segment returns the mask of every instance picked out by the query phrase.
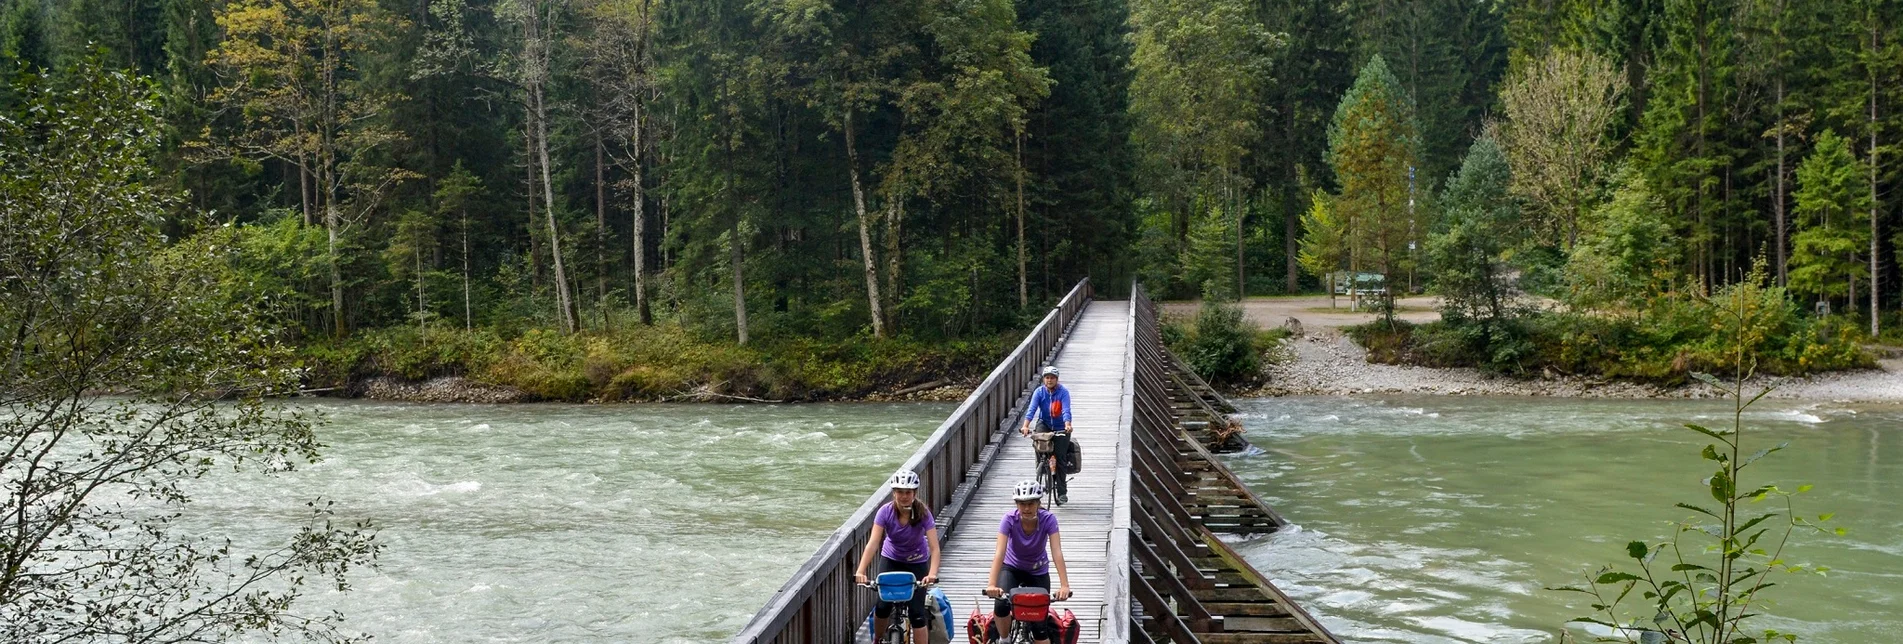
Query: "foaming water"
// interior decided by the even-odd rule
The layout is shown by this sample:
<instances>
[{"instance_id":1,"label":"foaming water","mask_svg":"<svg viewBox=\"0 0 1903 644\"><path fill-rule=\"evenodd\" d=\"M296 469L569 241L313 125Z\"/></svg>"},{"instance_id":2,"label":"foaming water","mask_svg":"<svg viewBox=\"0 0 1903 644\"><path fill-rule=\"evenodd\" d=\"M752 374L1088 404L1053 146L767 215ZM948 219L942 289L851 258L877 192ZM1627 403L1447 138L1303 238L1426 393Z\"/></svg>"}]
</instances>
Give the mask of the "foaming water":
<instances>
[{"instance_id":1,"label":"foaming water","mask_svg":"<svg viewBox=\"0 0 1903 644\"><path fill-rule=\"evenodd\" d=\"M333 500L339 521L373 520L386 547L376 569L355 574L351 593L314 592L303 612L341 610L349 628L388 642L716 642L731 636L952 409L944 404L501 406L327 402L316 405L331 421L319 431L326 460L280 477L219 474L198 482L186 527L262 546L289 538L313 497Z\"/></svg>"},{"instance_id":2,"label":"foaming water","mask_svg":"<svg viewBox=\"0 0 1903 644\"><path fill-rule=\"evenodd\" d=\"M1227 461L1240 477L1298 527L1265 537L1238 541L1236 548L1347 641L1446 643L1544 643L1554 641L1560 625L1590 609L1576 596L1543 588L1578 583L1583 573L1622 559L1624 542L1668 536L1667 522L1685 518L1671 503L1709 501L1700 482L1711 470L1696 454L1703 437L1681 428L1683 422L1729 427L1729 403L1710 401L1630 401L1396 396L1237 400L1261 453ZM1802 634L1801 642L1893 642L1903 620L1903 484L1903 409L1765 400L1744 416L1751 443L1764 447L1788 440L1792 447L1761 462L1745 483L1815 484L1816 490L1799 498L1802 514L1834 512L1847 537L1799 536L1789 559L1832 567L1829 577L1784 577L1762 625Z\"/></svg>"}]
</instances>

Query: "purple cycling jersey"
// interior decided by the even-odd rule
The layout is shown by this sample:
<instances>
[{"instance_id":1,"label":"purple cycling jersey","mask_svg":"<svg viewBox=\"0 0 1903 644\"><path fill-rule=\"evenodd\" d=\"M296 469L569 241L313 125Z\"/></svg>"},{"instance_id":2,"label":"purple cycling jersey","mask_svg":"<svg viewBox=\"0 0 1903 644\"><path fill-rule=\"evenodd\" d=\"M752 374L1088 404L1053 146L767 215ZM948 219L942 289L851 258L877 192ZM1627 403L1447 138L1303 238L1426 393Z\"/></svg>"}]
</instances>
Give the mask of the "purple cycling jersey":
<instances>
[{"instance_id":1,"label":"purple cycling jersey","mask_svg":"<svg viewBox=\"0 0 1903 644\"><path fill-rule=\"evenodd\" d=\"M929 561L930 551L926 533L935 528L935 519L928 508L923 511L921 519L914 525L901 521L893 504L888 502L878 512L875 518L875 524L884 528L885 538L881 550L881 555L891 560L906 563L919 563Z\"/></svg>"},{"instance_id":2,"label":"purple cycling jersey","mask_svg":"<svg viewBox=\"0 0 1903 644\"><path fill-rule=\"evenodd\" d=\"M1036 528L1028 534L1023 530L1020 511L1014 509L1005 516L1000 526L1000 533L1008 537L1004 561L1005 565L1033 574L1045 574L1048 570L1048 555L1047 546L1050 535L1059 533L1058 517L1048 510L1040 508L1037 515Z\"/></svg>"}]
</instances>

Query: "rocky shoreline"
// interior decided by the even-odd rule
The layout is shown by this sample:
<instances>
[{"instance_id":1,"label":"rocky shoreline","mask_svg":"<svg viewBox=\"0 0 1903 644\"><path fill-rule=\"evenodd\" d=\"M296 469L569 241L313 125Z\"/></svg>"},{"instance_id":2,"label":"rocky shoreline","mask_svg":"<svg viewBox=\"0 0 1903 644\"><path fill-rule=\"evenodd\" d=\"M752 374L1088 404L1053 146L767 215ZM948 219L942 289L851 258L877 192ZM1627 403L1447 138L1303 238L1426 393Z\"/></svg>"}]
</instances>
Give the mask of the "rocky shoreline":
<instances>
[{"instance_id":1,"label":"rocky shoreline","mask_svg":"<svg viewBox=\"0 0 1903 644\"><path fill-rule=\"evenodd\" d=\"M1301 395L1407 394L1473 396L1532 396L1628 399L1669 398L1717 398L1720 393L1704 383L1694 382L1680 386L1661 386L1577 376L1552 375L1531 379L1492 376L1473 369L1447 369L1367 363L1365 351L1337 330L1327 328L1285 341L1280 359L1265 369L1265 385L1233 394L1244 398ZM1759 378L1755 385L1776 387L1769 398L1861 403L1903 403L1903 358L1881 359L1879 369L1786 379ZM518 388L484 383L460 377L444 377L418 382L382 377L369 379L343 392L345 396L384 401L443 403L534 403L535 397ZM958 402L968 396L977 383L957 381L899 388L832 400L836 402ZM667 402L780 402L724 395L704 388L661 400Z\"/></svg>"},{"instance_id":2,"label":"rocky shoreline","mask_svg":"<svg viewBox=\"0 0 1903 644\"><path fill-rule=\"evenodd\" d=\"M1266 369L1266 385L1237 395L1246 396L1393 394L1520 396L1638 399L1645 398L1717 398L1720 392L1701 382L1669 387L1577 376L1549 375L1535 380L1492 376L1473 369L1446 369L1367 363L1365 350L1337 331L1326 329L1308 335L1292 338L1283 344L1281 359ZM1903 403L1903 359L1881 359L1879 369L1829 374L1806 378L1760 378L1751 384L1773 386L1770 398L1862 403Z\"/></svg>"}]
</instances>

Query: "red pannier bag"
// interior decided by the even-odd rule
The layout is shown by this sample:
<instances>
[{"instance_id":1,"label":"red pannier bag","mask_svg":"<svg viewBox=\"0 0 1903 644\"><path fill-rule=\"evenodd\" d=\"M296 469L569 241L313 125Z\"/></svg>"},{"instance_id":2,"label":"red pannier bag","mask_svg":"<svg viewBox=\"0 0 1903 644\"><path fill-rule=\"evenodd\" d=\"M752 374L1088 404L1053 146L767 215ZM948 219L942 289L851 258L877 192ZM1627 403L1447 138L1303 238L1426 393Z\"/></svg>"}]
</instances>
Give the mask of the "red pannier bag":
<instances>
[{"instance_id":1,"label":"red pannier bag","mask_svg":"<svg viewBox=\"0 0 1903 644\"><path fill-rule=\"evenodd\" d=\"M1055 619L1058 629L1058 636L1057 641L1061 644L1077 644L1080 637L1081 626L1072 611L1065 609L1055 615Z\"/></svg>"},{"instance_id":2,"label":"red pannier bag","mask_svg":"<svg viewBox=\"0 0 1903 644\"><path fill-rule=\"evenodd\" d=\"M1050 617L1050 595L1042 588L1028 588L1013 593L1011 597L1012 619L1017 621L1034 622L1042 622Z\"/></svg>"},{"instance_id":3,"label":"red pannier bag","mask_svg":"<svg viewBox=\"0 0 1903 644\"><path fill-rule=\"evenodd\" d=\"M994 615L984 609L990 604L986 601L980 601L974 608L967 622L968 644L987 644L986 634L993 622Z\"/></svg>"}]
</instances>

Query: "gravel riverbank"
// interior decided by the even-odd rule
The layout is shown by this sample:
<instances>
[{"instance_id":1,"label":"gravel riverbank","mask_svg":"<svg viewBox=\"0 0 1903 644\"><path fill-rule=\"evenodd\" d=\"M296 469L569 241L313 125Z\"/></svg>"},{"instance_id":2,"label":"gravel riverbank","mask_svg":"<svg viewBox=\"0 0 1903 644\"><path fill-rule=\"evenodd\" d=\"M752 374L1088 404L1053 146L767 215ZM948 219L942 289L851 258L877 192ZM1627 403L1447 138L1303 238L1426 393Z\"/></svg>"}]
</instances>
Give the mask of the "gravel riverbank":
<instances>
[{"instance_id":1,"label":"gravel riverbank","mask_svg":"<svg viewBox=\"0 0 1903 644\"><path fill-rule=\"evenodd\" d=\"M1448 395L1499 395L1598 398L1717 398L1718 392L1702 383L1665 387L1587 377L1564 376L1524 379L1491 376L1474 369L1444 369L1367 363L1365 350L1334 329L1325 329L1284 343L1285 359L1267 369L1267 385L1242 395L1254 396L1401 393ZM1903 403L1903 359L1881 359L1879 369L1829 374L1807 378L1761 379L1753 384L1774 386L1771 398L1855 402Z\"/></svg>"}]
</instances>

